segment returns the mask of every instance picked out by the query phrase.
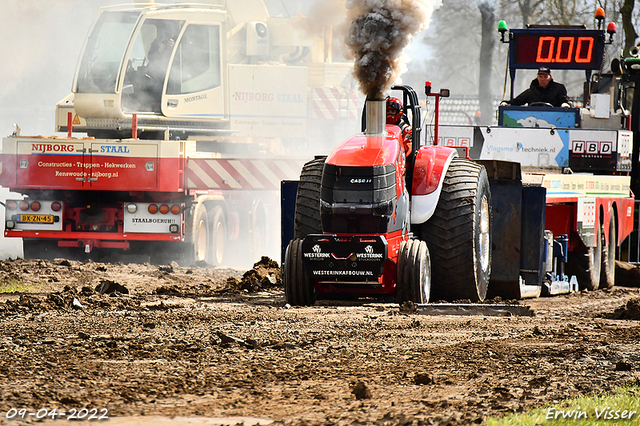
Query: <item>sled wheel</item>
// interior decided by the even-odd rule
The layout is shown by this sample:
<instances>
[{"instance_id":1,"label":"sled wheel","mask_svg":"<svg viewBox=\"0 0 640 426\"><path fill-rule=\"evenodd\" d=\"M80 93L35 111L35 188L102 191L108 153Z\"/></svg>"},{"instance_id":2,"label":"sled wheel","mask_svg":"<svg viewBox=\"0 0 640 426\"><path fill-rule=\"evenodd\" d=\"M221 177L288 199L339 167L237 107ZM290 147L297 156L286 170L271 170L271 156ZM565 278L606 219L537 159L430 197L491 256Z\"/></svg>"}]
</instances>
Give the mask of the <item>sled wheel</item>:
<instances>
[{"instance_id":1,"label":"sled wheel","mask_svg":"<svg viewBox=\"0 0 640 426\"><path fill-rule=\"evenodd\" d=\"M210 245L210 226L206 209L204 205L198 204L194 215L193 228L193 256L194 262L208 262L208 253Z\"/></svg>"},{"instance_id":2,"label":"sled wheel","mask_svg":"<svg viewBox=\"0 0 640 426\"><path fill-rule=\"evenodd\" d=\"M316 292L306 274L304 267L302 253L302 239L295 239L288 244L285 256L284 273L283 278L285 290L285 296L287 303L293 306L309 306L314 304L316 300Z\"/></svg>"},{"instance_id":3,"label":"sled wheel","mask_svg":"<svg viewBox=\"0 0 640 426\"><path fill-rule=\"evenodd\" d=\"M211 219L210 227L211 235L210 257L206 260L213 265L216 266L223 264L225 254L227 239L227 229L225 217L223 209L219 206L216 206L208 212Z\"/></svg>"},{"instance_id":4,"label":"sled wheel","mask_svg":"<svg viewBox=\"0 0 640 426\"><path fill-rule=\"evenodd\" d=\"M615 261L616 239L616 226L615 213L612 209L609 214L610 217L608 230L608 244L603 244L601 270L599 288L612 288L615 284Z\"/></svg>"},{"instance_id":5,"label":"sled wheel","mask_svg":"<svg viewBox=\"0 0 640 426\"><path fill-rule=\"evenodd\" d=\"M578 281L580 290L585 290L593 291L598 289L601 275L602 257L602 239L601 226L596 226L596 247L590 247L585 251L577 251L569 253L567 268L568 275L575 275Z\"/></svg>"},{"instance_id":6,"label":"sled wheel","mask_svg":"<svg viewBox=\"0 0 640 426\"><path fill-rule=\"evenodd\" d=\"M447 171L438 203L434 214L421 228L421 235L433 255L431 274L432 279L431 290L433 300L443 299L447 300L468 299L473 302L485 300L491 269L491 236L492 228L491 205L491 196L488 178L484 167L466 159L454 158Z\"/></svg>"},{"instance_id":7,"label":"sled wheel","mask_svg":"<svg viewBox=\"0 0 640 426\"><path fill-rule=\"evenodd\" d=\"M319 157L308 162L303 166L300 177L296 198L294 225L294 238L303 238L311 234L318 234L322 233L322 227L320 213L320 206L321 184L323 170L326 157Z\"/></svg>"},{"instance_id":8,"label":"sled wheel","mask_svg":"<svg viewBox=\"0 0 640 426\"><path fill-rule=\"evenodd\" d=\"M406 301L418 303L428 303L430 298L431 286L431 274L429 252L425 242L417 240L410 240L402 243L399 252L397 274L398 302L401 304Z\"/></svg>"}]
</instances>

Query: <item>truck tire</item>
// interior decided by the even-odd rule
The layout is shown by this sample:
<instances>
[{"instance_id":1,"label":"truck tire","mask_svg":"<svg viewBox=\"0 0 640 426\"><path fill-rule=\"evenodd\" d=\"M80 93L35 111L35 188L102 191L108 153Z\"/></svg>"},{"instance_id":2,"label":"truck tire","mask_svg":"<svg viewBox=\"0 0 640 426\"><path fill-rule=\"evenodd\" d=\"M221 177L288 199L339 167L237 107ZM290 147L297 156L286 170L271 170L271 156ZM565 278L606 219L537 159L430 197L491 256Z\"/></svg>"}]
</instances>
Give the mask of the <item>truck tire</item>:
<instances>
[{"instance_id":1,"label":"truck tire","mask_svg":"<svg viewBox=\"0 0 640 426\"><path fill-rule=\"evenodd\" d=\"M400 304L409 301L416 303L428 303L430 299L431 287L431 269L429 253L427 245L424 241L416 240L409 240L402 243L398 252L397 275L397 297Z\"/></svg>"},{"instance_id":2,"label":"truck tire","mask_svg":"<svg viewBox=\"0 0 640 426\"><path fill-rule=\"evenodd\" d=\"M609 215L610 217L608 233L608 244L603 244L600 281L599 288L605 288L610 289L614 287L615 283L615 264L616 246L617 248L616 239L617 234L616 229L616 220L614 211L610 211Z\"/></svg>"},{"instance_id":3,"label":"truck tire","mask_svg":"<svg viewBox=\"0 0 640 426\"><path fill-rule=\"evenodd\" d=\"M320 202L322 174L326 157L317 157L306 163L302 168L296 197L296 201L294 223L294 239L303 238L311 234L318 234L322 233L322 227L320 213Z\"/></svg>"},{"instance_id":4,"label":"truck tire","mask_svg":"<svg viewBox=\"0 0 640 426\"><path fill-rule=\"evenodd\" d=\"M467 299L473 302L485 300L491 269L491 237L492 227L490 186L484 167L466 159L454 158L446 173L439 201L432 218L420 227L421 237L427 244L432 254L432 300L444 299L448 300Z\"/></svg>"},{"instance_id":5,"label":"truck tire","mask_svg":"<svg viewBox=\"0 0 640 426\"><path fill-rule=\"evenodd\" d=\"M202 262L209 262L210 260L211 235L210 230L210 224L205 206L202 204L197 204L194 215L192 236L193 236L192 246L193 256L193 260L195 263Z\"/></svg>"},{"instance_id":6,"label":"truck tire","mask_svg":"<svg viewBox=\"0 0 640 426\"><path fill-rule=\"evenodd\" d=\"M586 250L570 252L568 253L567 272L568 276L575 275L581 290L595 291L599 288L602 262L602 239L601 226L596 226L596 247L590 247Z\"/></svg>"},{"instance_id":7,"label":"truck tire","mask_svg":"<svg viewBox=\"0 0 640 426\"><path fill-rule=\"evenodd\" d=\"M225 256L225 252L227 244L227 227L223 209L219 206L215 206L207 213L210 220L211 243L209 249L210 254L208 256L207 262L214 266L218 266L223 264Z\"/></svg>"},{"instance_id":8,"label":"truck tire","mask_svg":"<svg viewBox=\"0 0 640 426\"><path fill-rule=\"evenodd\" d=\"M292 306L309 306L314 304L316 300L316 292L304 269L302 254L302 239L294 239L289 244L286 250L283 272L283 278L286 302Z\"/></svg>"}]
</instances>

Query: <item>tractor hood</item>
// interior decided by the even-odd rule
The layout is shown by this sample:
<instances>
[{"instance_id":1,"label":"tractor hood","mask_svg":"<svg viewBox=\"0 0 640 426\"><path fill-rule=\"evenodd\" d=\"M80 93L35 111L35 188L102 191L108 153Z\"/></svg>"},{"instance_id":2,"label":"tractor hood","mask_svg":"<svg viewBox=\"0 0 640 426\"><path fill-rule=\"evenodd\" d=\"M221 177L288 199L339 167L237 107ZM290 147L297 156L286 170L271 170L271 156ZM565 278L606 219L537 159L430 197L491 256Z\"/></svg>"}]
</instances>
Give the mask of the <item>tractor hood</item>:
<instances>
[{"instance_id":1,"label":"tractor hood","mask_svg":"<svg viewBox=\"0 0 640 426\"><path fill-rule=\"evenodd\" d=\"M352 137L344 141L333 150L327 159L325 163L337 166L346 166L365 167L389 165L395 164L401 150L401 131L399 127L395 125L386 125L386 135L382 136L368 136L365 134L360 134Z\"/></svg>"}]
</instances>

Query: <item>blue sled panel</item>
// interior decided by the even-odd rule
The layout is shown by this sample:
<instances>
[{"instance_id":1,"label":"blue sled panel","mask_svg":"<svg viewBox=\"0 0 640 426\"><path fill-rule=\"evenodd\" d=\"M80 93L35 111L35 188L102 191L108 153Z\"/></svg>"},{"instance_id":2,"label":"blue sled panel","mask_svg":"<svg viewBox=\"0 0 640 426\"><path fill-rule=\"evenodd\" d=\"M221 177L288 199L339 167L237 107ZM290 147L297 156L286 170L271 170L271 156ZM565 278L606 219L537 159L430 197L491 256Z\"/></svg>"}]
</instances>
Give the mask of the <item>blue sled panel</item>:
<instances>
[{"instance_id":1,"label":"blue sled panel","mask_svg":"<svg viewBox=\"0 0 640 426\"><path fill-rule=\"evenodd\" d=\"M285 181L281 181L281 265L284 264L286 249L289 243L294 237L295 206L298 186L298 181L283 180Z\"/></svg>"}]
</instances>

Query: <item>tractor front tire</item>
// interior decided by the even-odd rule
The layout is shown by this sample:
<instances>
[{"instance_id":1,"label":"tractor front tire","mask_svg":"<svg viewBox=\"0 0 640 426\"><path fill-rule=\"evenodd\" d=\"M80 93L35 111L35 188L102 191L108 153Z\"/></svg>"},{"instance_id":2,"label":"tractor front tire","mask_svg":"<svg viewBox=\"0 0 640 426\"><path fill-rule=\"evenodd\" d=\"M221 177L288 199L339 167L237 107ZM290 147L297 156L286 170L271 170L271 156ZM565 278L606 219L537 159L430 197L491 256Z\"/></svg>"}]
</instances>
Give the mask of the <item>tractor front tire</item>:
<instances>
[{"instance_id":1,"label":"tractor front tire","mask_svg":"<svg viewBox=\"0 0 640 426\"><path fill-rule=\"evenodd\" d=\"M409 301L416 303L428 303L430 299L431 287L431 269L429 251L427 245L424 241L416 240L410 240L402 242L398 253L397 274L397 297L400 304Z\"/></svg>"},{"instance_id":2,"label":"tractor front tire","mask_svg":"<svg viewBox=\"0 0 640 426\"><path fill-rule=\"evenodd\" d=\"M438 204L432 217L420 227L421 239L425 241L430 249L432 257L432 300L454 300L467 299L473 302L483 301L487 293L491 269L491 239L492 227L490 187L486 171L482 166L466 159L454 158L446 173Z\"/></svg>"},{"instance_id":3,"label":"tractor front tire","mask_svg":"<svg viewBox=\"0 0 640 426\"><path fill-rule=\"evenodd\" d=\"M294 223L294 239L303 238L311 234L318 234L322 233L322 227L320 213L320 206L321 184L323 170L326 157L316 157L315 159L308 162L302 167L296 198L295 214Z\"/></svg>"},{"instance_id":4,"label":"tractor front tire","mask_svg":"<svg viewBox=\"0 0 640 426\"><path fill-rule=\"evenodd\" d=\"M316 292L305 271L302 253L302 239L294 239L289 244L286 250L283 272L283 278L286 302L292 306L309 306L314 304L316 300Z\"/></svg>"}]
</instances>

